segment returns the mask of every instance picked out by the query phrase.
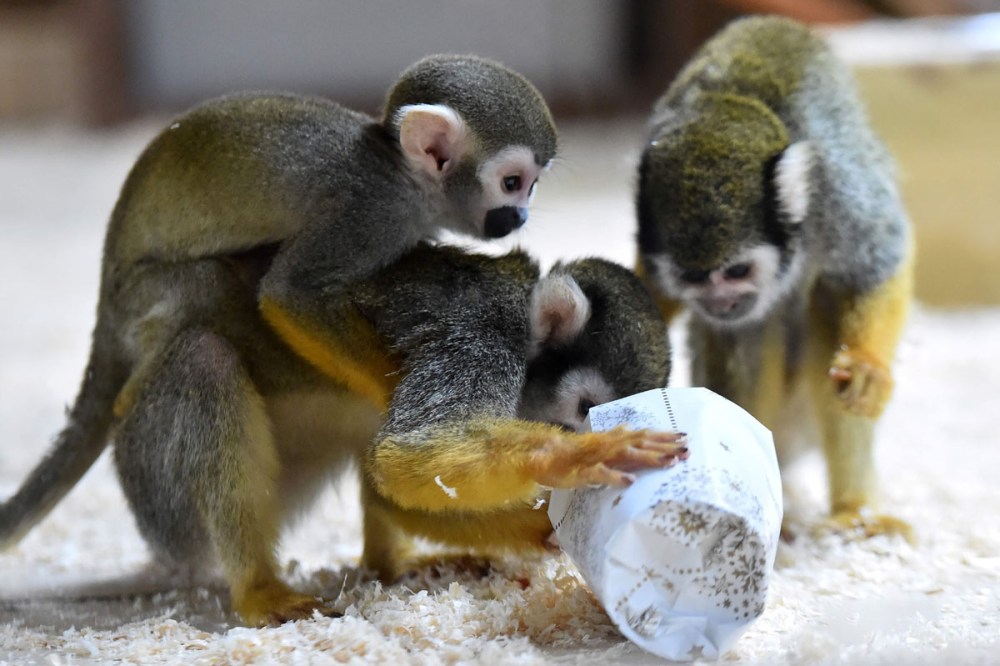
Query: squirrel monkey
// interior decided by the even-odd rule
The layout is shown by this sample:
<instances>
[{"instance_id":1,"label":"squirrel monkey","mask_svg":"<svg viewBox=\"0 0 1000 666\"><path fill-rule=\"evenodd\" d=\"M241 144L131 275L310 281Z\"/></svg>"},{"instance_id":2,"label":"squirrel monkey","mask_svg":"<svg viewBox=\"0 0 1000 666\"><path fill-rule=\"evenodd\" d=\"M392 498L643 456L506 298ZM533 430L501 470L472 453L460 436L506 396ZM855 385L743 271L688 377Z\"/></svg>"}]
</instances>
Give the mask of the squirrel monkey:
<instances>
[{"instance_id":1,"label":"squirrel monkey","mask_svg":"<svg viewBox=\"0 0 1000 666\"><path fill-rule=\"evenodd\" d=\"M402 372L383 426L362 462L365 515L364 564L390 581L411 566L409 540L414 534L479 553L542 548L553 529L543 508L546 487L572 487L592 483L629 484L634 470L667 465L686 456L678 433L579 433L592 405L666 384L670 367L666 327L640 281L626 268L595 258L558 265L539 281L535 264L519 251L493 260L452 250L420 248L364 285L357 296L362 312L389 341L393 356L402 359Z\"/></svg>"},{"instance_id":2,"label":"squirrel monkey","mask_svg":"<svg viewBox=\"0 0 1000 666\"><path fill-rule=\"evenodd\" d=\"M133 266L152 260L181 262L278 243L280 248L261 284L259 305L264 316L291 347L317 365L337 364L353 389L379 403L386 400L367 370L379 366L378 344L352 307L348 293L351 284L388 265L420 241L446 229L479 238L501 238L523 224L539 176L555 155L558 140L551 115L538 90L520 75L498 63L473 56L435 55L416 62L402 73L389 92L382 117L378 120L324 99L284 94L242 94L211 100L180 116L152 141L133 168L117 203L105 252L116 267Z\"/></svg>"},{"instance_id":3,"label":"squirrel monkey","mask_svg":"<svg viewBox=\"0 0 1000 666\"><path fill-rule=\"evenodd\" d=\"M890 158L869 126L848 68L836 59L822 39L794 20L755 16L734 22L701 48L654 107L649 141L641 157L637 200L639 271L668 321L682 306L690 310L693 383L707 386L743 406L774 431L781 454L802 411L792 398L807 397L821 434L828 472L832 524L840 529L869 535L888 532L910 533L907 525L892 517L874 514L875 476L872 451L874 426L890 397L893 385L890 367L912 296L914 245L908 219L900 199Z\"/></svg>"},{"instance_id":4,"label":"squirrel monkey","mask_svg":"<svg viewBox=\"0 0 1000 666\"><path fill-rule=\"evenodd\" d=\"M352 300L382 346L381 355L394 371L380 377L382 393L392 396L387 412L290 349L259 313L256 295L281 247L274 244L182 262L151 259L133 267L105 263L105 281L89 365L65 430L16 494L0 506L0 547L15 544L78 480L111 438L118 476L141 533L162 563L188 569L217 560L230 587L233 607L247 624L260 625L310 617L324 603L290 588L278 578L276 549L281 526L300 511L345 463L357 459L363 471L364 564L389 579L409 565L409 537L416 534L476 550L540 548L551 530L544 510L533 510L544 486L629 482L632 471L669 464L685 454L677 435L621 432L590 434L567 432L565 410L536 409L534 379L562 386L550 373L530 370L559 358L568 377L581 368L590 380L575 391L564 385L559 399L575 406L664 384L670 367L666 328L640 283L623 268L594 260L572 263L539 280L537 267L523 252L495 258L421 244L409 254L353 287ZM519 421L519 414L554 423Z\"/></svg>"}]
</instances>

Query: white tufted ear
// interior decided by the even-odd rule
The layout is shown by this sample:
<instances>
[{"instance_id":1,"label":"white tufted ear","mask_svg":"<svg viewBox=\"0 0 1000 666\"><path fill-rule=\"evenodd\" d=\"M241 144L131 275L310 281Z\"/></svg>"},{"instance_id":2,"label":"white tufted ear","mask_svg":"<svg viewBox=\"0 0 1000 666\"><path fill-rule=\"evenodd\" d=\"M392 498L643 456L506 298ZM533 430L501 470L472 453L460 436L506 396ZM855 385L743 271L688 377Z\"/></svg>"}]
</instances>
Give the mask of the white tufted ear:
<instances>
[{"instance_id":1,"label":"white tufted ear","mask_svg":"<svg viewBox=\"0 0 1000 666\"><path fill-rule=\"evenodd\" d=\"M549 274L538 281L532 291L530 321L533 346L536 350L544 345L563 345L570 342L581 333L590 317L591 309L589 301L575 280L567 274Z\"/></svg>"},{"instance_id":2,"label":"white tufted ear","mask_svg":"<svg viewBox=\"0 0 1000 666\"><path fill-rule=\"evenodd\" d=\"M466 148L466 125L459 114L446 105L415 104L401 107L395 117L395 123L398 128L400 145L405 156L415 169L434 175L446 173L462 156Z\"/></svg>"},{"instance_id":3,"label":"white tufted ear","mask_svg":"<svg viewBox=\"0 0 1000 666\"><path fill-rule=\"evenodd\" d=\"M789 221L795 224L801 223L807 214L811 192L810 173L814 158L812 145L807 141L801 141L790 144L783 152L776 163L774 178L778 205Z\"/></svg>"}]
</instances>

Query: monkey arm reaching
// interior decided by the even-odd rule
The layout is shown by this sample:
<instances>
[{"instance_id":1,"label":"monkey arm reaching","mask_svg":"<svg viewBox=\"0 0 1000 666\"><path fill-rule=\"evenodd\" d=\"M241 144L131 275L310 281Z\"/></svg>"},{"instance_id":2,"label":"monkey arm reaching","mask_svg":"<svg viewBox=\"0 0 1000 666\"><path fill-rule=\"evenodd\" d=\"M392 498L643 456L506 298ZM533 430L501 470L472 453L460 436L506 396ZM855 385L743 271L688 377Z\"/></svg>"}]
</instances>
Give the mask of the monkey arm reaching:
<instances>
[{"instance_id":1,"label":"monkey arm reaching","mask_svg":"<svg viewBox=\"0 0 1000 666\"><path fill-rule=\"evenodd\" d=\"M366 515L364 564L389 580L406 569L408 559L407 532L468 549L529 549L542 547L551 530L545 512L538 510L547 487L574 487L589 483L628 484L634 471L668 465L686 456L681 434L640 432L576 433L587 409L576 419L580 401L587 405L665 383L670 368L666 330L640 284L626 269L596 260L574 262L537 281L537 268L520 252L489 260L495 270L483 271L476 267L484 258L441 247L419 247L357 291L360 306L403 363L383 427L362 461ZM409 277L404 284L393 277L396 271ZM566 396L563 406L553 395Z\"/></svg>"},{"instance_id":2,"label":"monkey arm reaching","mask_svg":"<svg viewBox=\"0 0 1000 666\"><path fill-rule=\"evenodd\" d=\"M570 488L588 484L628 485L633 479L630 472L669 464L683 457L684 450L682 434L619 430L608 433L570 433L554 425L515 420L512 414L509 418L484 417L412 431L398 435L383 433L366 458L366 470L379 493L402 508L444 512L497 510L515 502L535 501L542 487Z\"/></svg>"}]
</instances>

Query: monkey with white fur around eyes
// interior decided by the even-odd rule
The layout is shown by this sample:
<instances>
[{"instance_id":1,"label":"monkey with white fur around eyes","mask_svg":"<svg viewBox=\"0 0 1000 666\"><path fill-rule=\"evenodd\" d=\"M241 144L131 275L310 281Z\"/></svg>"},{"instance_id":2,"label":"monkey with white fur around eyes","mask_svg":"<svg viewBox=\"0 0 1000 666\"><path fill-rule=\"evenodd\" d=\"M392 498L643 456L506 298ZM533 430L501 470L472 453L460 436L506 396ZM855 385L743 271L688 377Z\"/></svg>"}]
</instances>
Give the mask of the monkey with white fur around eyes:
<instances>
[{"instance_id":1,"label":"monkey with white fur around eyes","mask_svg":"<svg viewBox=\"0 0 1000 666\"><path fill-rule=\"evenodd\" d=\"M837 60L823 39L791 19L752 16L732 23L700 49L655 106L639 170L637 199L639 271L669 321L682 307L689 309L693 383L713 389L747 409L774 431L781 456L798 434L818 425L827 464L833 527L870 536L884 532L910 534L909 526L894 517L875 514L876 487L872 448L875 425L891 395L893 383L890 367L912 296L914 247L909 221L900 199L891 159L870 128L847 66Z\"/></svg>"}]
</instances>

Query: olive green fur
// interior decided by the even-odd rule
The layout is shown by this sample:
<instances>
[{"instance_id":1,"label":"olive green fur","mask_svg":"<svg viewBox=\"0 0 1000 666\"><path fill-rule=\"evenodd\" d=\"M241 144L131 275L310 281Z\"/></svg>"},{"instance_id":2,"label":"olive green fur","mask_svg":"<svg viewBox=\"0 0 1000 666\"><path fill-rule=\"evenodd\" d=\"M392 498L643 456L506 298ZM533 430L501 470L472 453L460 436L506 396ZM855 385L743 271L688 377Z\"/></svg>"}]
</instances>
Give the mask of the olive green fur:
<instances>
[{"instance_id":1,"label":"olive green fur","mask_svg":"<svg viewBox=\"0 0 1000 666\"><path fill-rule=\"evenodd\" d=\"M643 153L638 196L641 252L664 252L680 266L702 270L720 266L746 245L780 238L817 259L812 265L828 281L850 289L871 289L892 275L903 261L909 222L899 197L892 160L869 126L849 68L835 57L823 39L805 26L787 18L753 17L733 22L703 46L655 105L650 124L649 143ZM774 200L774 164L788 144L808 140L813 153L808 212L800 226L791 225Z\"/></svg>"},{"instance_id":2,"label":"olive green fur","mask_svg":"<svg viewBox=\"0 0 1000 666\"><path fill-rule=\"evenodd\" d=\"M555 123L538 90L520 74L501 65L473 55L439 56L419 61L403 72L387 98L382 123L386 127L392 127L395 116L401 107L413 104L445 104L455 109L476 128L476 136L485 152L493 153L512 143L536 148L535 158L537 165L544 165L555 156L557 148ZM496 118L506 119L503 123L494 124Z\"/></svg>"}]
</instances>

